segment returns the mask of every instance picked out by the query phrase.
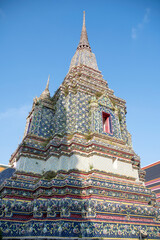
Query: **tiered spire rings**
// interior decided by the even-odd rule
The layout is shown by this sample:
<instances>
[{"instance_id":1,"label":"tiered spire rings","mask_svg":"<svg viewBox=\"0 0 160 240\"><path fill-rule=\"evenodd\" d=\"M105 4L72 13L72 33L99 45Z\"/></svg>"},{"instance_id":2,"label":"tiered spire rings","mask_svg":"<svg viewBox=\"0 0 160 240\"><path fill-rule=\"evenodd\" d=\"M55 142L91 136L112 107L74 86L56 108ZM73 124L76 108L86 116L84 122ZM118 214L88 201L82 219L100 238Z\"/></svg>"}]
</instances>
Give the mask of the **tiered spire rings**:
<instances>
[{"instance_id":1,"label":"tiered spire rings","mask_svg":"<svg viewBox=\"0 0 160 240\"><path fill-rule=\"evenodd\" d=\"M91 50L91 48L88 41L88 39L85 23L85 11L83 11L83 24L81 34L80 41L78 45L77 49L84 49L84 48L89 50L90 52Z\"/></svg>"}]
</instances>

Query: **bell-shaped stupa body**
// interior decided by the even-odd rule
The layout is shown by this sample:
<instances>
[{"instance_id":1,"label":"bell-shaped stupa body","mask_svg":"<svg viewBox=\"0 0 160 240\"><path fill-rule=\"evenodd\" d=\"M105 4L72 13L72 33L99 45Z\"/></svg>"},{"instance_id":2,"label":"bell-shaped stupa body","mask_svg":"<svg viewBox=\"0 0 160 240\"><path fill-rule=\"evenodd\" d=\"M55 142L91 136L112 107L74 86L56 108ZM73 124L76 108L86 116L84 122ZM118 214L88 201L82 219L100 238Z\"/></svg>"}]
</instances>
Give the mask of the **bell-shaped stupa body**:
<instances>
[{"instance_id":1,"label":"bell-shaped stupa body","mask_svg":"<svg viewBox=\"0 0 160 240\"><path fill-rule=\"evenodd\" d=\"M90 45L88 41L88 38L85 23L85 11L83 14L83 24L81 34L80 41L78 45L77 49L71 61L70 68L71 69L73 67L85 65L86 66L92 68L96 70L98 70L98 68L96 58L94 53L92 53Z\"/></svg>"}]
</instances>

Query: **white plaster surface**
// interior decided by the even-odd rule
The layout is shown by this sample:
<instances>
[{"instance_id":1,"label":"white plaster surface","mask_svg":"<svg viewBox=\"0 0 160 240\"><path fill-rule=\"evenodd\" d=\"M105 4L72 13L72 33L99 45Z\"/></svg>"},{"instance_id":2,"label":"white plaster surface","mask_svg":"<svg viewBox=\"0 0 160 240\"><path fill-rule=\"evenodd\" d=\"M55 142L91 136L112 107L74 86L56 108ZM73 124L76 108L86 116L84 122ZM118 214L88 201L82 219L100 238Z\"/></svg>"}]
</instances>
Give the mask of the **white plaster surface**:
<instances>
[{"instance_id":1,"label":"white plaster surface","mask_svg":"<svg viewBox=\"0 0 160 240\"><path fill-rule=\"evenodd\" d=\"M113 159L95 155L93 156L87 157L81 156L77 154L74 154L70 157L64 156L64 155L59 158L51 156L47 161L25 157L22 157L18 160L16 169L23 171L37 173L42 173L43 171L47 171L51 170L56 171L61 170L80 169L78 170L88 171L94 169L96 169L117 174L123 175L129 177L133 177L139 180L138 175L138 170L132 168L132 164L130 163L123 162L119 160L118 159L114 160Z\"/></svg>"}]
</instances>

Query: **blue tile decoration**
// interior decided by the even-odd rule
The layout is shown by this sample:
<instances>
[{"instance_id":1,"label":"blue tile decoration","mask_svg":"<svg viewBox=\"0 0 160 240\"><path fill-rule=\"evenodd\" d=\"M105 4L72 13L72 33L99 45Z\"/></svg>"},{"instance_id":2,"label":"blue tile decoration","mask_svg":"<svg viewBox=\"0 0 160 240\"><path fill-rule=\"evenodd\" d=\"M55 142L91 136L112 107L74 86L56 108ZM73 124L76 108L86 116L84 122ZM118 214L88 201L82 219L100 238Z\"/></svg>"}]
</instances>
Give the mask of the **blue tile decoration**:
<instances>
[{"instance_id":1,"label":"blue tile decoration","mask_svg":"<svg viewBox=\"0 0 160 240\"><path fill-rule=\"evenodd\" d=\"M108 86L97 66L96 59L90 48L84 20L80 42L71 63L69 71L56 93L51 98L49 91L49 78L46 88L40 96L34 99L32 109L27 119L25 134L22 142L11 157L10 162L12 166L17 163L17 170L2 176L0 190L0 230L5 239L81 239L134 239L140 239L142 233L149 239L160 239L160 207L156 201L156 195L144 186L145 171L140 168L140 157L133 151L131 137L127 129L126 120L126 104L124 100L115 96L113 91ZM71 155L77 155L81 161L89 161L94 155L97 162L101 159L108 161L111 165L115 160L122 163L121 166L129 166L132 173L122 175L118 168L114 172L113 167L107 172L92 168L87 172L70 166L69 171L59 170L55 172L51 171L44 174L35 174L39 169L45 171L45 162L52 164L52 157L66 161ZM104 132L102 114L103 112L108 114L111 122L112 129L111 133ZM29 161L29 173L26 167ZM38 168L40 162L42 169Z\"/></svg>"},{"instance_id":2,"label":"blue tile decoration","mask_svg":"<svg viewBox=\"0 0 160 240\"><path fill-rule=\"evenodd\" d=\"M84 179L84 175L71 171L70 174L66 174L59 173L56 178L49 181L41 179L34 181L25 176L23 181L18 178L5 180L1 188L1 196L4 198L0 200L0 211L1 223L0 227L4 237L26 237L43 236L48 237L52 236L57 237L111 237L115 238L119 237L131 239L137 239L140 229L146 230L149 238L156 239L160 235L158 222L159 210L151 206L144 204L151 199L155 199L155 196L150 190L138 185L137 186L122 182L114 182L97 173L88 175ZM113 201L114 198L117 199L117 197L126 201ZM132 196L138 196L134 199ZM121 192L122 198L120 196Z\"/></svg>"}]
</instances>

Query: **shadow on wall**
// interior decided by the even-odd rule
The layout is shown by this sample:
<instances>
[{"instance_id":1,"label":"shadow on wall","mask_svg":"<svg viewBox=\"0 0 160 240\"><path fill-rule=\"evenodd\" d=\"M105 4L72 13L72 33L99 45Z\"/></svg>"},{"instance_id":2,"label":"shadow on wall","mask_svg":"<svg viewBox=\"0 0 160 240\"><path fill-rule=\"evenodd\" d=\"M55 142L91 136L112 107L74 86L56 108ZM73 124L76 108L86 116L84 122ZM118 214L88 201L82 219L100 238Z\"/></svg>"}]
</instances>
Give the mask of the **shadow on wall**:
<instances>
[{"instance_id":1,"label":"shadow on wall","mask_svg":"<svg viewBox=\"0 0 160 240\"><path fill-rule=\"evenodd\" d=\"M1 172L0 173L0 185L7 179L11 178L13 175L15 171L15 169L13 168L8 168L6 169Z\"/></svg>"}]
</instances>

